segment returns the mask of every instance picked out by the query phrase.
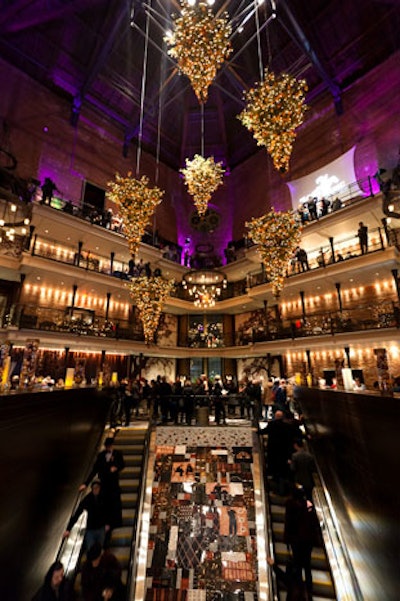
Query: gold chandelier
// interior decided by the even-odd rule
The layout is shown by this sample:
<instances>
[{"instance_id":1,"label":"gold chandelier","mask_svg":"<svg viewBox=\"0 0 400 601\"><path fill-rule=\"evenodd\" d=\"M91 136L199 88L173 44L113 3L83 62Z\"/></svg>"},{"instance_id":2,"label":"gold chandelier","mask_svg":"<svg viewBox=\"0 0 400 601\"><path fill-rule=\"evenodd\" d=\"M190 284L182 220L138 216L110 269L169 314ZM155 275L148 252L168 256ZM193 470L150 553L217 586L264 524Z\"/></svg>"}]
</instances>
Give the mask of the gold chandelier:
<instances>
[{"instance_id":1,"label":"gold chandelier","mask_svg":"<svg viewBox=\"0 0 400 601\"><path fill-rule=\"evenodd\" d=\"M216 270L205 270L191 270L182 278L182 285L184 289L188 291L189 296L193 299L194 305L198 308L208 309L214 307L217 299L221 296L222 290L227 288L227 280L226 276L223 272Z\"/></svg>"},{"instance_id":2,"label":"gold chandelier","mask_svg":"<svg viewBox=\"0 0 400 601\"><path fill-rule=\"evenodd\" d=\"M215 164L214 157L205 158L196 154L193 160L186 159L186 167L180 170L184 177L189 194L193 197L194 203L200 216L203 216L206 212L208 207L208 203L212 195L221 184L223 179L224 170L221 162Z\"/></svg>"},{"instance_id":3,"label":"gold chandelier","mask_svg":"<svg viewBox=\"0 0 400 601\"><path fill-rule=\"evenodd\" d=\"M131 280L127 285L133 302L137 308L140 319L142 323L146 344L154 343L154 339L158 326L163 307L174 285L174 279L168 280L160 276L141 276Z\"/></svg>"},{"instance_id":4,"label":"gold chandelier","mask_svg":"<svg viewBox=\"0 0 400 601\"><path fill-rule=\"evenodd\" d=\"M201 1L196 4L187 0L181 0L181 15L174 18L174 31L164 39L170 47L168 54L177 60L179 70L189 78L193 89L200 103L206 103L208 96L208 89L214 79L219 68L232 51L229 39L232 30L226 13L216 18L205 2Z\"/></svg>"},{"instance_id":5,"label":"gold chandelier","mask_svg":"<svg viewBox=\"0 0 400 601\"><path fill-rule=\"evenodd\" d=\"M255 218L245 224L248 230L250 238L258 245L258 250L265 268L267 280L271 282L274 296L278 297L283 287L286 276L288 264L293 255L295 248L299 245L301 234L301 228L291 212L275 212L273 208L268 213L258 218Z\"/></svg>"},{"instance_id":6,"label":"gold chandelier","mask_svg":"<svg viewBox=\"0 0 400 601\"><path fill-rule=\"evenodd\" d=\"M149 180L146 176L142 176L139 180L133 177L130 171L126 178L116 173L115 181L108 183L107 197L118 206L123 220L123 231L128 241L131 254L134 255L137 253L143 234L144 236L146 226L150 224L150 220L154 213L157 205L161 203L164 192L157 187L150 188L148 185Z\"/></svg>"},{"instance_id":7,"label":"gold chandelier","mask_svg":"<svg viewBox=\"0 0 400 601\"><path fill-rule=\"evenodd\" d=\"M306 80L299 80L284 72L278 77L266 68L264 75L264 81L260 82L245 94L246 107L238 117L241 122L251 131L259 146L265 146L272 158L275 167L282 172L287 172L294 142L296 136L295 129L302 124L307 107L304 102L304 95L307 90Z\"/></svg>"}]
</instances>

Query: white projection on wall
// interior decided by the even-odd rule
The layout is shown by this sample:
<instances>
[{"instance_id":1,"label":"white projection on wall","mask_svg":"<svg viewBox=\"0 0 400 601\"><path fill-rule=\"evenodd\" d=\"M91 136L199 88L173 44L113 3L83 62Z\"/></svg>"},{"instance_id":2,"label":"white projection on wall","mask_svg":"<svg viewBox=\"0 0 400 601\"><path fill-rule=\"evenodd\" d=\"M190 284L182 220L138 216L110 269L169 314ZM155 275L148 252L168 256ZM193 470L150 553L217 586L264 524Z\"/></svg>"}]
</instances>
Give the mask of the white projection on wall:
<instances>
[{"instance_id":1,"label":"white projection on wall","mask_svg":"<svg viewBox=\"0 0 400 601\"><path fill-rule=\"evenodd\" d=\"M355 146L348 151L330 163L308 175L293 181L287 183L291 194L292 206L296 211L300 203L305 203L310 196L320 198L338 197L344 200L348 198L364 194L357 183L354 167L354 160Z\"/></svg>"}]
</instances>

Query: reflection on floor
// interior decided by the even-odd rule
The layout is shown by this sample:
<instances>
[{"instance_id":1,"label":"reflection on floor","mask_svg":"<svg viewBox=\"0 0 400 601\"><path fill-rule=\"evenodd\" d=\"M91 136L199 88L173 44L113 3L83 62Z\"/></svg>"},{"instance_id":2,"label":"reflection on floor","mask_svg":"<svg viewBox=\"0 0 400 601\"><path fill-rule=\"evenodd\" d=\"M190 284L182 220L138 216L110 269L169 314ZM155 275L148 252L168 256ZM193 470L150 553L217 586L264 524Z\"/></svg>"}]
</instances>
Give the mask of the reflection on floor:
<instances>
[{"instance_id":1,"label":"reflection on floor","mask_svg":"<svg viewBox=\"0 0 400 601\"><path fill-rule=\"evenodd\" d=\"M254 601L258 598L257 529L255 511L254 459L252 433L251 428L220 428L212 427L178 431L171 428L158 428L156 437L148 543L146 582L146 601L180 600L185 601L215 601L221 599Z\"/></svg>"}]
</instances>

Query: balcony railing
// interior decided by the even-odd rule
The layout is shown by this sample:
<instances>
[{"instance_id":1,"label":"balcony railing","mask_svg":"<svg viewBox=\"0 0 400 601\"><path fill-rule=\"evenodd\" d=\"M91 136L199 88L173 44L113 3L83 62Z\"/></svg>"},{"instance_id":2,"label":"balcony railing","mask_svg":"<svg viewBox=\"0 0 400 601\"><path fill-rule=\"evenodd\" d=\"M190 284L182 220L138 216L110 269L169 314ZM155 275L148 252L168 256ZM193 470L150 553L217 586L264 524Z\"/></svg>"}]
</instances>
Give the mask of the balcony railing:
<instances>
[{"instance_id":1,"label":"balcony railing","mask_svg":"<svg viewBox=\"0 0 400 601\"><path fill-rule=\"evenodd\" d=\"M378 305L372 304L361 307L296 316L280 319L270 319L266 322L256 318L251 326L236 332L235 346L239 346L257 342L329 335L347 332L358 332L366 330L400 327L400 304L392 301L383 301ZM9 313L0 314L0 324L2 328L14 327L13 328L73 334L79 336L121 339L140 341L144 340L140 323L122 319L106 319L102 316L93 315L93 319L74 318L70 309L56 309L35 305L17 304L12 306ZM188 347L211 348L226 346L227 337L222 336L217 345L209 345L206 341L199 345L193 345L193 341L188 338L182 346Z\"/></svg>"}]
</instances>

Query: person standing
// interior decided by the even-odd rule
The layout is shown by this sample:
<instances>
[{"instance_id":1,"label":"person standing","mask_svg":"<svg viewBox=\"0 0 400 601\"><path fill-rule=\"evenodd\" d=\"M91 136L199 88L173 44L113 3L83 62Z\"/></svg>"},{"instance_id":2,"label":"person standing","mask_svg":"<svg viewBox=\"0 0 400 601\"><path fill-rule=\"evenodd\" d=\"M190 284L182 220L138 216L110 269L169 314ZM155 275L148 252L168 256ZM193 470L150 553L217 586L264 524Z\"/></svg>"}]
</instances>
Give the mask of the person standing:
<instances>
[{"instance_id":1,"label":"person standing","mask_svg":"<svg viewBox=\"0 0 400 601\"><path fill-rule=\"evenodd\" d=\"M48 177L46 177L41 187L42 191L42 199L41 204L51 204L51 199L52 201L54 191L59 191L55 183Z\"/></svg>"},{"instance_id":2,"label":"person standing","mask_svg":"<svg viewBox=\"0 0 400 601\"><path fill-rule=\"evenodd\" d=\"M362 254L366 254L368 251L368 228L363 222L359 222L359 228L357 234L359 241L361 252Z\"/></svg>"},{"instance_id":3,"label":"person standing","mask_svg":"<svg viewBox=\"0 0 400 601\"><path fill-rule=\"evenodd\" d=\"M83 511L87 511L87 523L83 546L87 551L96 543L104 544L106 534L110 529L110 521L105 500L102 494L102 487L100 481L96 480L91 483L91 492L84 497L71 517L62 538L68 538L71 530L79 518Z\"/></svg>"},{"instance_id":4,"label":"person standing","mask_svg":"<svg viewBox=\"0 0 400 601\"><path fill-rule=\"evenodd\" d=\"M63 564L59 561L55 561L50 567L45 577L43 584L34 596L33 595L32 601L69 601L73 599L72 588L65 577Z\"/></svg>"},{"instance_id":5,"label":"person standing","mask_svg":"<svg viewBox=\"0 0 400 601\"><path fill-rule=\"evenodd\" d=\"M294 567L301 574L304 569L306 587L309 598L312 599L312 582L311 559L312 548L321 544L321 535L315 509L311 501L306 499L303 488L298 486L294 488L292 496L286 503L285 521L284 530L284 540L287 545L290 545L292 551Z\"/></svg>"},{"instance_id":6,"label":"person standing","mask_svg":"<svg viewBox=\"0 0 400 601\"><path fill-rule=\"evenodd\" d=\"M108 550L103 550L100 544L97 543L90 548L87 554L87 559L82 568L81 581L82 594L84 601L98 601L101 597L102 592L106 588L112 588L120 594L121 598L125 588L121 580L122 569L117 557Z\"/></svg>"},{"instance_id":7,"label":"person standing","mask_svg":"<svg viewBox=\"0 0 400 601\"><path fill-rule=\"evenodd\" d=\"M102 492L109 516L110 529L121 526L122 522L122 518L121 493L119 483L119 474L125 466L124 458L121 452L114 449L114 439L111 437L107 437L104 442L105 449L99 453L91 471L85 481L80 487L81 491L85 489L97 473L102 486Z\"/></svg>"},{"instance_id":8,"label":"person standing","mask_svg":"<svg viewBox=\"0 0 400 601\"><path fill-rule=\"evenodd\" d=\"M314 481L313 474L316 470L314 458L304 447L304 444L302 440L295 440L293 445L295 450L289 462L291 471L293 472L294 482L302 486L304 490L307 499L312 501L312 492L314 485Z\"/></svg>"}]
</instances>

